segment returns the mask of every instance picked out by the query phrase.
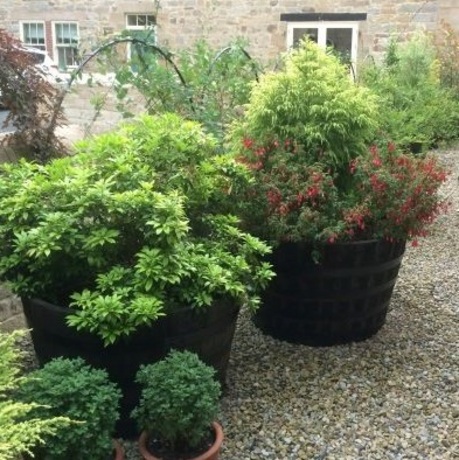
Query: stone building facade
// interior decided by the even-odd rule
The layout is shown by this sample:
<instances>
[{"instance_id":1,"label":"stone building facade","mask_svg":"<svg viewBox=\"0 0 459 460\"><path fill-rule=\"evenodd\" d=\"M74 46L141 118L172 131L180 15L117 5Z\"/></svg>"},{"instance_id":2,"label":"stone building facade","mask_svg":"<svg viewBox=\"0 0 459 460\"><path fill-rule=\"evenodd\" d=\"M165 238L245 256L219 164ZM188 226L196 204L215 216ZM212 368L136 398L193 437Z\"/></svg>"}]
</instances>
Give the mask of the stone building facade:
<instances>
[{"instance_id":1,"label":"stone building facade","mask_svg":"<svg viewBox=\"0 0 459 460\"><path fill-rule=\"evenodd\" d=\"M335 45L350 53L353 59L380 52L392 34L406 35L419 27L434 31L444 18L459 31L459 0L218 0L91 0L0 0L0 27L8 29L29 45L44 48L62 67L74 65L79 56L113 35L127 28L138 30L152 27L159 45L166 45L174 49L188 46L197 39L204 37L217 47L221 47L238 37L246 39L249 44L248 49L253 56L267 60L272 59L293 44L305 32L318 41Z\"/></svg>"}]
</instances>

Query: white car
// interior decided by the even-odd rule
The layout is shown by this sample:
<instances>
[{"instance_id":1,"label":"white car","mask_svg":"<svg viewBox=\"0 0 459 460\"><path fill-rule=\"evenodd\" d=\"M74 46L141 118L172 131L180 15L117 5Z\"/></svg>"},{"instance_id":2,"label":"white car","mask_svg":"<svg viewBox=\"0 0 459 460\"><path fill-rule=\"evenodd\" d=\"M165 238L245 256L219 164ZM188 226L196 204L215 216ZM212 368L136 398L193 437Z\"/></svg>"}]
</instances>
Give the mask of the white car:
<instances>
[{"instance_id":1,"label":"white car","mask_svg":"<svg viewBox=\"0 0 459 460\"><path fill-rule=\"evenodd\" d=\"M44 78L53 84L61 84L66 82L66 80L60 72L59 72L57 64L50 58L46 51L40 49L25 47L21 50L29 54L32 58L36 68L38 69Z\"/></svg>"}]
</instances>

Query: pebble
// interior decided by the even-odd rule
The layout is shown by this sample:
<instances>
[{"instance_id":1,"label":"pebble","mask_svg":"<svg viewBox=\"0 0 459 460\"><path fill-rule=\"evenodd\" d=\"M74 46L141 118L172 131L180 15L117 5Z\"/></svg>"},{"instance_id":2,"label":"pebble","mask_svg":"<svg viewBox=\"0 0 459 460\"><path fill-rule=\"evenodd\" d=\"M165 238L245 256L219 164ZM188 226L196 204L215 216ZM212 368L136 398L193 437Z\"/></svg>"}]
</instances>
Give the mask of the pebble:
<instances>
[{"instance_id":1,"label":"pebble","mask_svg":"<svg viewBox=\"0 0 459 460\"><path fill-rule=\"evenodd\" d=\"M407 460L459 460L459 150L446 150L437 152L441 160L452 172L441 192L452 202L449 212L440 218L429 237L420 242L418 247L407 247L385 326L376 336L363 342L340 346L319 348L288 344L263 335L252 323L248 314L244 311L239 319L228 370L228 391L222 402L221 419L225 433L225 441L220 460L320 460Z\"/></svg>"}]
</instances>

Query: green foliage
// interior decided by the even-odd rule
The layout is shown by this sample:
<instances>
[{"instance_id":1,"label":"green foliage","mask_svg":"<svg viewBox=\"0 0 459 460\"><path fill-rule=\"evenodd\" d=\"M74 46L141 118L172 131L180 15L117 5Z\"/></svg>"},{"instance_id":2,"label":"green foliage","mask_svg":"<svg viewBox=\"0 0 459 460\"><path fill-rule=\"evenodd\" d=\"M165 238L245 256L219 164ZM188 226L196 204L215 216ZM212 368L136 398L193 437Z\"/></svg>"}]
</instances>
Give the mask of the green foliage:
<instances>
[{"instance_id":1,"label":"green foliage","mask_svg":"<svg viewBox=\"0 0 459 460\"><path fill-rule=\"evenodd\" d=\"M391 240L406 240L426 236L428 227L438 215L447 209L447 202L440 196L439 189L447 174L434 157L417 157L397 151L393 143L379 148L375 145L371 146L368 152L352 160L348 165L347 171L338 172L326 161L308 164L308 152L296 144L282 144L259 146L246 139L245 149L241 153L243 161L253 172L255 180L240 201L243 220L252 233L272 242L291 241L328 242L385 238Z\"/></svg>"},{"instance_id":2,"label":"green foliage","mask_svg":"<svg viewBox=\"0 0 459 460\"><path fill-rule=\"evenodd\" d=\"M131 101L129 88L133 88L145 98L145 110L151 114L174 112L188 119L200 122L208 132L212 133L221 141L224 136L228 123L240 112L241 105L247 102L251 84L259 71L261 65L249 57L244 49L244 43L237 41L219 52L203 40L197 41L192 48L172 53L163 48L158 52L149 41L145 39L145 44L136 43L136 57L125 64L117 62L115 88L119 101L118 108L127 116L133 116L129 109ZM109 49L105 51L113 54L114 49Z\"/></svg>"},{"instance_id":3,"label":"green foliage","mask_svg":"<svg viewBox=\"0 0 459 460\"><path fill-rule=\"evenodd\" d=\"M285 56L285 67L282 71L269 73L263 76L259 84L255 84L243 118L233 129L232 140L238 149L244 138L256 139L258 144L266 144L278 140L293 140L307 151L309 165L325 157L326 161L340 168L366 149L367 142L374 136L377 116L374 98L369 91L356 85L351 81L348 70L340 62L339 58L322 50L311 41L303 41L298 48Z\"/></svg>"},{"instance_id":4,"label":"green foliage","mask_svg":"<svg viewBox=\"0 0 459 460\"><path fill-rule=\"evenodd\" d=\"M345 69L335 57L329 55L308 41L302 43L300 49L287 57L285 70L265 77L254 89L243 119L234 126L230 141L236 156L252 172L253 180L238 200L240 216L250 232L273 243L285 241L332 242L339 240L359 240L375 238L400 239L416 238L425 234L425 228L445 207L438 190L446 175L442 168L433 160L403 155L394 144L381 141L380 149L374 144L369 149L369 143L376 134L376 108L374 98L368 90L354 85Z\"/></svg>"},{"instance_id":5,"label":"green foliage","mask_svg":"<svg viewBox=\"0 0 459 460\"><path fill-rule=\"evenodd\" d=\"M18 401L13 395L18 386L26 381L25 377L20 377L20 362L22 355L16 344L17 339L24 331L17 331L11 334L0 333L0 460L15 460L22 454L31 454L35 447L58 433L59 429L69 425L70 421L67 417L44 415L40 415L35 412L39 406L34 398L27 402Z\"/></svg>"},{"instance_id":6,"label":"green foliage","mask_svg":"<svg viewBox=\"0 0 459 460\"><path fill-rule=\"evenodd\" d=\"M113 133L106 134L81 143L75 156L56 160L44 166L23 162L18 165L2 165L0 179L0 276L11 283L13 290L21 296L37 297L62 305L70 304L78 311L69 318L70 325L99 334L107 344L185 304L202 309L221 296L228 297L240 304L255 308L259 300L256 292L273 276L268 266L258 259L269 251L266 245L238 228L238 220L229 213L234 207L234 194L248 179L247 170L230 156L217 154L215 140L204 134L196 123L186 121L175 115L168 114L158 117L145 116Z\"/></svg>"},{"instance_id":7,"label":"green foliage","mask_svg":"<svg viewBox=\"0 0 459 460\"><path fill-rule=\"evenodd\" d=\"M33 408L33 414L39 417L50 417L65 416L82 423L76 423L60 428L55 437L46 437L44 446L36 450L38 457L44 460L85 460L89 459L98 460L106 460L112 451L112 438L115 428L115 424L119 416L118 409L121 393L114 383L110 382L106 371L93 368L89 366L80 358L72 359L57 358L49 362L42 368L29 374L28 380L21 385L18 391L18 398L26 403L36 401L43 406Z\"/></svg>"},{"instance_id":8,"label":"green foliage","mask_svg":"<svg viewBox=\"0 0 459 460\"><path fill-rule=\"evenodd\" d=\"M220 391L220 385L215 379L215 370L201 361L196 354L189 352L171 351L167 357L156 363L141 367L135 380L141 385L142 391L139 405L132 411L132 417L138 422L140 429L145 429L152 435L171 446L173 449L185 446L196 447L208 432L218 413Z\"/></svg>"},{"instance_id":9,"label":"green foliage","mask_svg":"<svg viewBox=\"0 0 459 460\"><path fill-rule=\"evenodd\" d=\"M403 148L413 148L417 143L428 149L441 141L449 141L459 136L459 101L451 89L444 87L441 82L439 62L430 38L424 34L417 34L408 42L404 44L398 44L394 39L388 48L383 64L363 67L360 73L362 81L378 95L380 110L380 124L383 136L395 142Z\"/></svg>"}]
</instances>

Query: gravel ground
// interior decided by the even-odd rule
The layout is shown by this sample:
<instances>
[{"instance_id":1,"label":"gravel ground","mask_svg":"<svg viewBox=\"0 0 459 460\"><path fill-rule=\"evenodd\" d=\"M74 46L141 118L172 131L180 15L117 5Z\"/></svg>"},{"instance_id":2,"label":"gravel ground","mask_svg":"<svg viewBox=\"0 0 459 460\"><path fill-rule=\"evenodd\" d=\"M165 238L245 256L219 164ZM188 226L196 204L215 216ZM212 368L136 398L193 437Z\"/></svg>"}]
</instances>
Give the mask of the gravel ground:
<instances>
[{"instance_id":1,"label":"gravel ground","mask_svg":"<svg viewBox=\"0 0 459 460\"><path fill-rule=\"evenodd\" d=\"M441 217L432 235L421 242L417 248L409 247L404 258L386 324L376 336L362 343L325 348L317 348L287 344L262 335L245 316L241 316L233 347L228 379L229 392L223 401L221 418L226 438L222 456L223 460L275 459L280 460L320 459L333 460L459 459L459 171L459 151L444 151L439 155L453 172L443 191L453 203L449 214Z\"/></svg>"},{"instance_id":2,"label":"gravel ground","mask_svg":"<svg viewBox=\"0 0 459 460\"><path fill-rule=\"evenodd\" d=\"M399 460L403 459L430 460L459 460L459 151L444 151L439 154L453 172L443 191L453 203L450 212L439 220L432 235L415 248L409 247L404 258L386 324L376 336L364 342L327 348L315 348L284 343L262 335L252 324L247 314L242 313L238 323L228 374L228 390L223 400L220 420L224 428L225 440L221 460L255 460L259 459L294 460ZM125 442L128 460L139 460L134 444Z\"/></svg>"}]
</instances>

